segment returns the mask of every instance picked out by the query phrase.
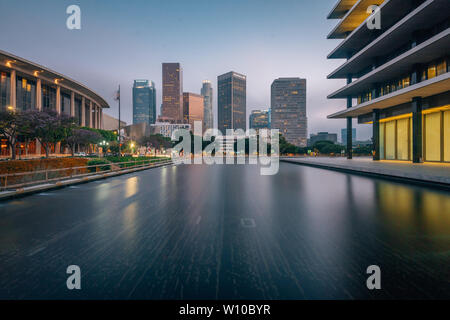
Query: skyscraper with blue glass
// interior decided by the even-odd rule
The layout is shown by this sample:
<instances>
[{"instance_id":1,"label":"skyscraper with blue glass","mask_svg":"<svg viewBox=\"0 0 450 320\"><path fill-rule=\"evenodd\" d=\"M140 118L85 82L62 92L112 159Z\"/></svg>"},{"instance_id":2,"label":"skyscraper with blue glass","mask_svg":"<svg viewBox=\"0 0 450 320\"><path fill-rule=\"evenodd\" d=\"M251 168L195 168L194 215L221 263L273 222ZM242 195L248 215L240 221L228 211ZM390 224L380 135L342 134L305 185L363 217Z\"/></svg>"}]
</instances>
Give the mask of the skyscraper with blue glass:
<instances>
[{"instance_id":1,"label":"skyscraper with blue glass","mask_svg":"<svg viewBox=\"0 0 450 320\"><path fill-rule=\"evenodd\" d=\"M143 123L154 124L156 120L156 90L154 82L151 82L147 80L135 80L133 88L133 124Z\"/></svg>"}]
</instances>

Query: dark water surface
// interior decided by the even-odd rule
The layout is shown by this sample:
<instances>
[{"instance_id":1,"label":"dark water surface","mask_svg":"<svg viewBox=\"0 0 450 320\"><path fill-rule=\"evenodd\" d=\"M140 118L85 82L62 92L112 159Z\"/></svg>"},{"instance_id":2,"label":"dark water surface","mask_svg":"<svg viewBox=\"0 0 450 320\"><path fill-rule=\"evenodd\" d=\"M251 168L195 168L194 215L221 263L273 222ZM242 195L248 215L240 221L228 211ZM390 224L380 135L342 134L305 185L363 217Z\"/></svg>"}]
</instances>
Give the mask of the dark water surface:
<instances>
[{"instance_id":1,"label":"dark water surface","mask_svg":"<svg viewBox=\"0 0 450 320\"><path fill-rule=\"evenodd\" d=\"M43 193L8 202L0 202L0 298L119 299L335 299L410 298L450 298L450 196L447 192L290 164L281 163L279 175L262 177L257 166L177 166L155 169L102 181ZM82 290L70 292L66 287L66 268L70 265L80 265L82 276ZM382 273L382 291L369 291L366 286L366 268L371 265L379 265Z\"/></svg>"}]
</instances>

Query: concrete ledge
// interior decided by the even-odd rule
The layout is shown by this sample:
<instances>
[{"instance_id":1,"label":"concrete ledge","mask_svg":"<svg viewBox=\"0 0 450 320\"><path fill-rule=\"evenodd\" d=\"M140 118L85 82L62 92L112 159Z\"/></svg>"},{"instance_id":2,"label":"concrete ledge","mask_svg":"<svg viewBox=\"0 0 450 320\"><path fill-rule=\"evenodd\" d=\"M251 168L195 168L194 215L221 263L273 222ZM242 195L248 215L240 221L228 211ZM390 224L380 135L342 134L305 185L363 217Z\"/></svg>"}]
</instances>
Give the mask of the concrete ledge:
<instances>
[{"instance_id":1,"label":"concrete ledge","mask_svg":"<svg viewBox=\"0 0 450 320\"><path fill-rule=\"evenodd\" d=\"M450 190L450 166L443 164L417 164L397 162L399 163L373 161L368 158L356 159L350 160L339 158L322 158L280 158L280 161L293 164L309 166L318 168L368 176L384 179L395 180L402 182L418 184Z\"/></svg>"},{"instance_id":2,"label":"concrete ledge","mask_svg":"<svg viewBox=\"0 0 450 320\"><path fill-rule=\"evenodd\" d=\"M0 192L0 201L7 200L45 191L54 189L58 189L73 185L81 184L86 183L93 181L105 179L116 176L118 176L140 171L172 165L174 163L170 162L171 163L158 164L151 166L142 167L122 170L122 171L113 172L109 172L104 174L98 174L90 176L83 177L57 181L58 182L36 185L22 188L14 190L8 190Z\"/></svg>"}]
</instances>

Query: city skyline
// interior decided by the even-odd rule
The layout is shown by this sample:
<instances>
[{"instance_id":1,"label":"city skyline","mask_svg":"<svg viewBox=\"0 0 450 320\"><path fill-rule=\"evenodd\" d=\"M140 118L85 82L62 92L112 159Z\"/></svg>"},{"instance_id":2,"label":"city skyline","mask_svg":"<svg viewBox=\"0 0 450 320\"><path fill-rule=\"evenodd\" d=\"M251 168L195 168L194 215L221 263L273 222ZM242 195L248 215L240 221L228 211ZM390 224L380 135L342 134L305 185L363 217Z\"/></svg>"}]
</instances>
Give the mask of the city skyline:
<instances>
[{"instance_id":1,"label":"city skyline","mask_svg":"<svg viewBox=\"0 0 450 320\"><path fill-rule=\"evenodd\" d=\"M132 87L134 79L149 79L154 81L157 89L157 115L162 102L161 63L167 61L178 61L183 66L185 76L184 83L185 91L198 93L203 79L212 80L213 92L217 92L216 77L231 69L247 75L247 114L263 105L270 105L270 84L278 77L299 77L308 79L308 115L309 133L321 131L339 132L346 122L326 120L326 115L340 109L343 103L337 101L327 101L326 95L343 85L338 81L327 81L326 77L330 70L338 66L339 61L325 61L325 57L336 44L325 39L334 22L329 20L310 29L311 22L324 19L334 4L334 0L315 1L286 1L283 8L278 8L277 1L258 2L254 1L204 4L204 0L187 4L180 1L162 3L135 1L131 4L111 0L108 4L98 1L78 1L82 14L82 30L70 31L65 26L67 1L47 1L38 2L28 1L19 6L15 1L2 1L0 9L11 14L0 21L0 28L9 30L8 34L0 34L4 50L64 73L94 89L107 100L111 107L106 113L117 118L118 107L113 98L118 84L122 85L122 120L132 123ZM360 137L365 139L371 136L371 129L354 123ZM185 19L185 12L208 18L200 23ZM228 30L223 23L234 16L237 24ZM19 23L27 33L17 34L21 31L7 27ZM213 111L215 124L217 121L217 102L214 98ZM147 42L141 40L146 28L151 31ZM144 17L146 6L151 8L152 18ZM40 42L30 48L31 39L41 38ZM168 11L174 16L171 24L167 23ZM240 55L230 50L234 47L243 49ZM245 35L238 35L236 29L246 29ZM40 12L40 17L34 17L34 12ZM44 33L49 36L44 38L38 36ZM204 37L208 37L211 41L203 42ZM274 23L282 17L283 23ZM177 51L174 47L185 47ZM39 23L39 29L32 28ZM199 36L199 29L205 31Z\"/></svg>"}]
</instances>

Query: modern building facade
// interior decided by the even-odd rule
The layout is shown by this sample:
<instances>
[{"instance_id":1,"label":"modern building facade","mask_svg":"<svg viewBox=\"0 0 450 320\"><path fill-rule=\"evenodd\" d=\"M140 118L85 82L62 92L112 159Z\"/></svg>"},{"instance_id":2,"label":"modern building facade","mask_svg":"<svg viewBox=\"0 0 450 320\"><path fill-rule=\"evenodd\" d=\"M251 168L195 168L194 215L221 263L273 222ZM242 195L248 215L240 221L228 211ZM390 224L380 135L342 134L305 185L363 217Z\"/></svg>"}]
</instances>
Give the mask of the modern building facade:
<instances>
[{"instance_id":1,"label":"modern building facade","mask_svg":"<svg viewBox=\"0 0 450 320\"><path fill-rule=\"evenodd\" d=\"M227 128L235 130L238 129L246 130L246 76L235 72L229 72L218 77L218 128L225 136Z\"/></svg>"},{"instance_id":2,"label":"modern building facade","mask_svg":"<svg viewBox=\"0 0 450 320\"><path fill-rule=\"evenodd\" d=\"M177 130L186 130L190 131L192 127L188 124L173 124L166 122L158 122L150 126L151 132L153 134L160 134L164 136L165 137L172 138L173 133Z\"/></svg>"},{"instance_id":3,"label":"modern building facade","mask_svg":"<svg viewBox=\"0 0 450 320\"><path fill-rule=\"evenodd\" d=\"M180 63L162 63L162 81L163 85L161 114L162 118L166 119L172 123L183 123L183 71L181 67Z\"/></svg>"},{"instance_id":4,"label":"modern building facade","mask_svg":"<svg viewBox=\"0 0 450 320\"><path fill-rule=\"evenodd\" d=\"M249 128L257 130L262 129L269 129L270 127L270 117L269 110L253 110L250 115L249 118Z\"/></svg>"},{"instance_id":5,"label":"modern building facade","mask_svg":"<svg viewBox=\"0 0 450 320\"><path fill-rule=\"evenodd\" d=\"M328 141L336 144L337 142L337 134L333 133L325 132L320 132L316 134L311 134L310 137L309 142L310 140L309 145L312 146L316 143L322 141Z\"/></svg>"},{"instance_id":6,"label":"modern building facade","mask_svg":"<svg viewBox=\"0 0 450 320\"><path fill-rule=\"evenodd\" d=\"M109 107L108 103L99 95L84 85L61 74L35 63L0 50L0 110L14 110L19 111L34 110L51 110L61 114L65 114L74 117L79 126L102 129L103 109ZM28 147L28 154L43 154L44 152L38 141L33 141ZM0 156L9 156L10 150L2 140ZM62 153L55 146L51 148L53 153ZM19 153L22 146L18 146Z\"/></svg>"},{"instance_id":7,"label":"modern building facade","mask_svg":"<svg viewBox=\"0 0 450 320\"><path fill-rule=\"evenodd\" d=\"M204 125L205 130L214 128L214 123L213 125L214 120L213 115L213 90L211 82L208 80L203 80L203 85L201 89L201 95L203 96L204 100L204 122L203 127Z\"/></svg>"},{"instance_id":8,"label":"modern building facade","mask_svg":"<svg viewBox=\"0 0 450 320\"><path fill-rule=\"evenodd\" d=\"M375 1L339 0L329 15L328 19L339 19L338 24L329 35L329 39L342 39L341 43L329 54L328 59L346 59L345 63L328 75L329 79L347 79L346 86L329 95L329 99L346 99L346 108L327 117L333 119L347 119L347 148L348 158L352 157L352 118L358 119L358 123L373 124L373 160L396 160L417 162L450 162L450 76L449 69L450 37L450 13L448 0L429 0ZM376 17L381 17L381 29L374 29L372 22ZM370 17L367 8L374 4L379 5L378 10Z\"/></svg>"},{"instance_id":9,"label":"modern building facade","mask_svg":"<svg viewBox=\"0 0 450 320\"><path fill-rule=\"evenodd\" d=\"M345 129L341 129L341 142L342 144L346 144L347 142L347 128L343 128ZM357 133L356 128L352 128L352 144L354 145L356 143L357 139Z\"/></svg>"},{"instance_id":10,"label":"modern building facade","mask_svg":"<svg viewBox=\"0 0 450 320\"><path fill-rule=\"evenodd\" d=\"M307 124L306 101L306 79L296 78L279 78L272 83L271 90L271 129L278 129L288 142L297 146L304 147L307 145Z\"/></svg>"},{"instance_id":11,"label":"modern building facade","mask_svg":"<svg viewBox=\"0 0 450 320\"><path fill-rule=\"evenodd\" d=\"M108 115L109 114L103 113L103 125L102 129L112 131L118 130L119 128L119 121L118 119ZM127 123L124 121L120 121L120 128L123 128L127 126Z\"/></svg>"},{"instance_id":12,"label":"modern building facade","mask_svg":"<svg viewBox=\"0 0 450 320\"><path fill-rule=\"evenodd\" d=\"M204 99L202 95L191 93L183 93L183 123L189 124L194 131L194 122L199 121L202 123L202 134L205 130L203 125L204 121Z\"/></svg>"},{"instance_id":13,"label":"modern building facade","mask_svg":"<svg viewBox=\"0 0 450 320\"><path fill-rule=\"evenodd\" d=\"M156 88L154 82L150 82L147 80L135 80L133 87L133 124L145 123L150 124L154 124L156 121Z\"/></svg>"}]
</instances>

